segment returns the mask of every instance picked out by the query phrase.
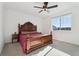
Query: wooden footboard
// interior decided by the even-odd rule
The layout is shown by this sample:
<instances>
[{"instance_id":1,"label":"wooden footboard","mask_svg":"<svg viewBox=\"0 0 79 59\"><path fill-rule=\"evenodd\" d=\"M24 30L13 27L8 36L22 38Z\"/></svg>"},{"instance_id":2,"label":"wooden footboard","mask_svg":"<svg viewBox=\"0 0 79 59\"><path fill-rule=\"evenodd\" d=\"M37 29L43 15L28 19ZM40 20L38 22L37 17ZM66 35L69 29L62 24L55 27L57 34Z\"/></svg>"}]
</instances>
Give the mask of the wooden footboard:
<instances>
[{"instance_id":1,"label":"wooden footboard","mask_svg":"<svg viewBox=\"0 0 79 59\"><path fill-rule=\"evenodd\" d=\"M52 43L52 35L51 35L45 34L47 35L43 35L37 36L27 40L27 48L26 53L28 53L34 50L36 50L36 49L41 47Z\"/></svg>"}]
</instances>

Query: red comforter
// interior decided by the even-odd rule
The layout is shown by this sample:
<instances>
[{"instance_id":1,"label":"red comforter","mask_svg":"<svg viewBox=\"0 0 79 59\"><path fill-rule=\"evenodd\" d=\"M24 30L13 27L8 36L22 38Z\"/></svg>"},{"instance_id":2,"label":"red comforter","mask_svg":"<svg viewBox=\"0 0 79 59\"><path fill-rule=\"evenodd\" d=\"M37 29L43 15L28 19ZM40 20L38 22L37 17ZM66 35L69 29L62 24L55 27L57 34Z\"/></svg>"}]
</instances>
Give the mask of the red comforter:
<instances>
[{"instance_id":1,"label":"red comforter","mask_svg":"<svg viewBox=\"0 0 79 59\"><path fill-rule=\"evenodd\" d=\"M23 50L24 53L26 49L27 51L27 39L33 38L35 36L41 35L41 33L39 32L28 32L30 33L26 34L21 33L19 36L19 41Z\"/></svg>"}]
</instances>

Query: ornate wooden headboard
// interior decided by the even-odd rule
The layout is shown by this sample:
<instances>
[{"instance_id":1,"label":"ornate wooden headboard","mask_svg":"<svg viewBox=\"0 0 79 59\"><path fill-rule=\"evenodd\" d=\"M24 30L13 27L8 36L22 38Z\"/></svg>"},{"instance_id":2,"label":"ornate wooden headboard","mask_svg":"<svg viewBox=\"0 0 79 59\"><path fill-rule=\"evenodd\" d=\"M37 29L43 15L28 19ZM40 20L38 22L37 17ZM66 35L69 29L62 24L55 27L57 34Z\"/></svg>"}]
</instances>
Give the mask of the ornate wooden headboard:
<instances>
[{"instance_id":1,"label":"ornate wooden headboard","mask_svg":"<svg viewBox=\"0 0 79 59\"><path fill-rule=\"evenodd\" d=\"M33 31L37 31L37 26L32 24L31 22L27 22L22 25L18 24L18 29L19 33L22 31L30 32Z\"/></svg>"}]
</instances>

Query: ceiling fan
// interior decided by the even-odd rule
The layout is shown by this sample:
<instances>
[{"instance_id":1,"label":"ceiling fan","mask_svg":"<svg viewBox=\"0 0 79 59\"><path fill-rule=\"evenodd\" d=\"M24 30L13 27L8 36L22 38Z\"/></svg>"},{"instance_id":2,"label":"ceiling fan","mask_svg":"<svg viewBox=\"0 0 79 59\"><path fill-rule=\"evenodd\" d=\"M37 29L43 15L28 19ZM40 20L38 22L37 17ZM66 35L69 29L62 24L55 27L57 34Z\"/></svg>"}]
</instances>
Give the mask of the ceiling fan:
<instances>
[{"instance_id":1,"label":"ceiling fan","mask_svg":"<svg viewBox=\"0 0 79 59\"><path fill-rule=\"evenodd\" d=\"M57 5L49 6L48 8L48 2L44 2L42 7L36 6L33 7L36 8L43 9L38 12L41 13L42 11L46 11L49 12L48 9L55 8L59 6Z\"/></svg>"}]
</instances>

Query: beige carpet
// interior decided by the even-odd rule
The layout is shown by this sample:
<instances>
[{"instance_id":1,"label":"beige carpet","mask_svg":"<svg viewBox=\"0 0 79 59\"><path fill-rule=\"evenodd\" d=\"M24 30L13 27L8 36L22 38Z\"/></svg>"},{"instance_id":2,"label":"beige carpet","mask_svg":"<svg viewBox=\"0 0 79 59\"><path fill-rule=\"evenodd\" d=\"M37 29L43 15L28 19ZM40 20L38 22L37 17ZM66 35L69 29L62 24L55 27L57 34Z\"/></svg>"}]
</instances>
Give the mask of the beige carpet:
<instances>
[{"instance_id":1,"label":"beige carpet","mask_svg":"<svg viewBox=\"0 0 79 59\"><path fill-rule=\"evenodd\" d=\"M21 47L19 43L15 43L11 44L13 43L8 43L7 45L6 43L4 47L1 55L6 56L24 56L25 55L22 51Z\"/></svg>"},{"instance_id":2,"label":"beige carpet","mask_svg":"<svg viewBox=\"0 0 79 59\"><path fill-rule=\"evenodd\" d=\"M1 56L33 56L33 55L38 53L44 50L47 46L41 48L34 51L27 55L23 53L21 47L19 43L15 43L11 44L13 43L7 43L9 44L5 44L5 45L2 52ZM77 45L75 45L68 43L60 41L56 40L58 41L54 41L54 43L48 46L52 46L50 47L55 48L68 54L72 56L79 56L79 46Z\"/></svg>"},{"instance_id":3,"label":"beige carpet","mask_svg":"<svg viewBox=\"0 0 79 59\"><path fill-rule=\"evenodd\" d=\"M34 51L28 54L27 55L23 53L22 49L19 43L15 43L11 44L13 43L9 43L4 46L4 47L1 55L4 56L31 56L38 53L43 50L46 46L45 46Z\"/></svg>"}]
</instances>

